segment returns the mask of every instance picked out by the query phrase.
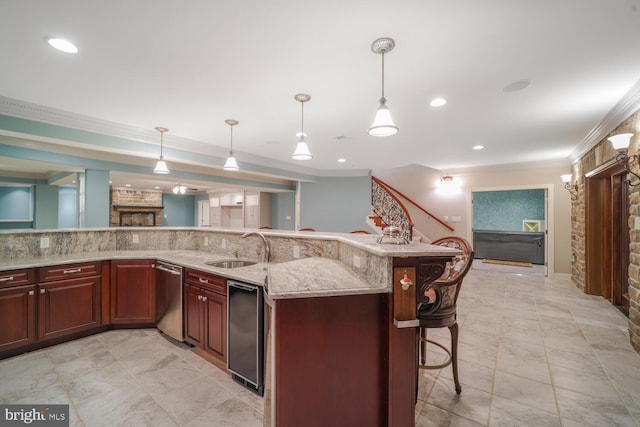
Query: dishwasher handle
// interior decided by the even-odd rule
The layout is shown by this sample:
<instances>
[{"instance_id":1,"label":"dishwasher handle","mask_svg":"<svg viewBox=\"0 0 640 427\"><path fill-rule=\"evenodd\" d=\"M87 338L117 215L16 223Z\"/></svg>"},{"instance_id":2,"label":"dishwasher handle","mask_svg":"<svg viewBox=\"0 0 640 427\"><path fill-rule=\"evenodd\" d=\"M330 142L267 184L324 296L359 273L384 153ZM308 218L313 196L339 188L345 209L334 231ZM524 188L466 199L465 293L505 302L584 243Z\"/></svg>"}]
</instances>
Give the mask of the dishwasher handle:
<instances>
[{"instance_id":1,"label":"dishwasher handle","mask_svg":"<svg viewBox=\"0 0 640 427\"><path fill-rule=\"evenodd\" d=\"M255 286L236 282L228 282L228 286L236 287L237 288L252 292L257 290L259 286Z\"/></svg>"},{"instance_id":2,"label":"dishwasher handle","mask_svg":"<svg viewBox=\"0 0 640 427\"><path fill-rule=\"evenodd\" d=\"M159 264L156 267L156 269L167 272L171 274L180 276L181 274L181 272L175 270L170 268L165 267Z\"/></svg>"}]
</instances>

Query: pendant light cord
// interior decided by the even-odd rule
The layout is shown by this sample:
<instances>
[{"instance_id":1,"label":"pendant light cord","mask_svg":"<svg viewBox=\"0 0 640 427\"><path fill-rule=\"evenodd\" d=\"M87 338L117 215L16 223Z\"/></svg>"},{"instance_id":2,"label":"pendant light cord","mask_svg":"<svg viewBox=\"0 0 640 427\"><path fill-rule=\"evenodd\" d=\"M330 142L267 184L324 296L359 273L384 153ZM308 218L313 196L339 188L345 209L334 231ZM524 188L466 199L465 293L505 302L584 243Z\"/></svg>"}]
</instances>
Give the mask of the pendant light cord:
<instances>
[{"instance_id":1,"label":"pendant light cord","mask_svg":"<svg viewBox=\"0 0 640 427\"><path fill-rule=\"evenodd\" d=\"M301 140L305 139L304 138L304 102L301 102Z\"/></svg>"},{"instance_id":2,"label":"pendant light cord","mask_svg":"<svg viewBox=\"0 0 640 427\"><path fill-rule=\"evenodd\" d=\"M161 134L161 149L160 160L163 160L163 136L164 132L160 132Z\"/></svg>"},{"instance_id":3,"label":"pendant light cord","mask_svg":"<svg viewBox=\"0 0 640 427\"><path fill-rule=\"evenodd\" d=\"M230 155L233 155L233 125L231 125L230 128Z\"/></svg>"},{"instance_id":4,"label":"pendant light cord","mask_svg":"<svg viewBox=\"0 0 640 427\"><path fill-rule=\"evenodd\" d=\"M385 51L384 48L381 52L382 58L382 74L381 72L382 78L382 99L385 99L384 94L384 82L385 80L384 75L384 71L385 67L384 66L384 61Z\"/></svg>"}]
</instances>

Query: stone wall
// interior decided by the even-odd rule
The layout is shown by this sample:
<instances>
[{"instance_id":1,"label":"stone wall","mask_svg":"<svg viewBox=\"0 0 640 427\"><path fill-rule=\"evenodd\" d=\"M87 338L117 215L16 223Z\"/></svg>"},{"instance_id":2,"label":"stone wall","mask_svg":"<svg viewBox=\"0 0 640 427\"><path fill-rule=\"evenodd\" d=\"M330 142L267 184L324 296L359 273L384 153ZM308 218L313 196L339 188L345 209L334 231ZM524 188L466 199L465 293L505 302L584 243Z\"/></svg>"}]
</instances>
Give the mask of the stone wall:
<instances>
[{"instance_id":1,"label":"stone wall","mask_svg":"<svg viewBox=\"0 0 640 427\"><path fill-rule=\"evenodd\" d=\"M573 182L577 187L577 197L572 201L571 214L572 240L571 244L572 252L572 280L581 290L585 291L585 202L584 198L585 174L604 164L616 156L616 152L612 147L610 142L605 138L588 152L572 166ZM629 186L629 203L630 263L628 272L629 278L629 297L630 301L629 318L629 324L630 340L633 347L640 353L640 186ZM632 156L639 152L638 145L640 138L638 134L640 123L640 111L637 111L607 136L628 132L635 133L629 146L628 155ZM632 171L640 173L640 165L637 161L632 164ZM636 178L632 176L632 183L637 182Z\"/></svg>"},{"instance_id":2,"label":"stone wall","mask_svg":"<svg viewBox=\"0 0 640 427\"><path fill-rule=\"evenodd\" d=\"M155 213L155 226L162 226L162 215L163 203L161 191L140 190L128 189L111 189L111 226L120 226L120 212L127 212L146 211ZM136 207L144 208L146 209L137 209Z\"/></svg>"}]
</instances>

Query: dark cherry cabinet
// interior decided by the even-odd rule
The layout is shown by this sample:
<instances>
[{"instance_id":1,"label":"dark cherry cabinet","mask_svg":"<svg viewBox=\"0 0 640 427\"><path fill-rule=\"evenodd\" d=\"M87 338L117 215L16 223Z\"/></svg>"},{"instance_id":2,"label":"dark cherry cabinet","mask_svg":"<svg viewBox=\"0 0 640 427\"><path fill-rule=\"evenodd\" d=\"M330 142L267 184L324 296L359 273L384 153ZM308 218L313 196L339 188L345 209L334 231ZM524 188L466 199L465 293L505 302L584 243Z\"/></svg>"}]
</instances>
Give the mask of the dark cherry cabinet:
<instances>
[{"instance_id":1,"label":"dark cherry cabinet","mask_svg":"<svg viewBox=\"0 0 640 427\"><path fill-rule=\"evenodd\" d=\"M190 269L187 269L185 277L184 296L185 309L184 314L185 340L193 345L201 348L208 353L226 363L227 323L226 279L219 276Z\"/></svg>"},{"instance_id":2,"label":"dark cherry cabinet","mask_svg":"<svg viewBox=\"0 0 640 427\"><path fill-rule=\"evenodd\" d=\"M91 329L102 324L101 307L101 262L90 262L43 267L38 270L38 339L42 340L59 337Z\"/></svg>"},{"instance_id":3,"label":"dark cherry cabinet","mask_svg":"<svg viewBox=\"0 0 640 427\"><path fill-rule=\"evenodd\" d=\"M100 292L101 284L99 276L85 278L69 279L39 285L38 298L38 338L42 340L66 335L94 328L101 324L101 296Z\"/></svg>"},{"instance_id":4,"label":"dark cherry cabinet","mask_svg":"<svg viewBox=\"0 0 640 427\"><path fill-rule=\"evenodd\" d=\"M111 285L110 296L111 302L110 309L111 315L110 322L116 324L156 324L156 296L155 273L155 260L119 260L111 262Z\"/></svg>"},{"instance_id":5,"label":"dark cherry cabinet","mask_svg":"<svg viewBox=\"0 0 640 427\"><path fill-rule=\"evenodd\" d=\"M0 352L24 346L34 342L37 338L36 333L36 291L37 287L34 285L22 285L24 286L2 287L0 289Z\"/></svg>"}]
</instances>

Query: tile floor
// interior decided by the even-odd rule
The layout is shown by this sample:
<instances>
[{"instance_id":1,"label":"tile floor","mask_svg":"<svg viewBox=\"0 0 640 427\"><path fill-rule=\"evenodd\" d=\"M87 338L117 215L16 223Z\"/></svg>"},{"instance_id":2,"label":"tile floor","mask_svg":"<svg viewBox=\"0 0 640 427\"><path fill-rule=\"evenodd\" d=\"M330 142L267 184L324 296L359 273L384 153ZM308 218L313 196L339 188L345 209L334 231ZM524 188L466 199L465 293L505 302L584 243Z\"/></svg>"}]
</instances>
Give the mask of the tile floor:
<instances>
[{"instance_id":1,"label":"tile floor","mask_svg":"<svg viewBox=\"0 0 640 427\"><path fill-rule=\"evenodd\" d=\"M455 395L450 367L437 371L421 371L416 416L416 426L640 426L640 357L629 345L627 319L603 299L584 295L567 280L549 280L545 277L472 269L466 278L459 299L460 344L459 359L462 395ZM71 426L238 426L262 426L262 398L236 384L230 377L192 352L188 347L170 342L153 330L121 330L111 331L9 359L0 362L0 403L70 403ZM430 337L448 341L448 330L429 330ZM437 351L430 351L430 357L439 358Z\"/></svg>"}]
</instances>

